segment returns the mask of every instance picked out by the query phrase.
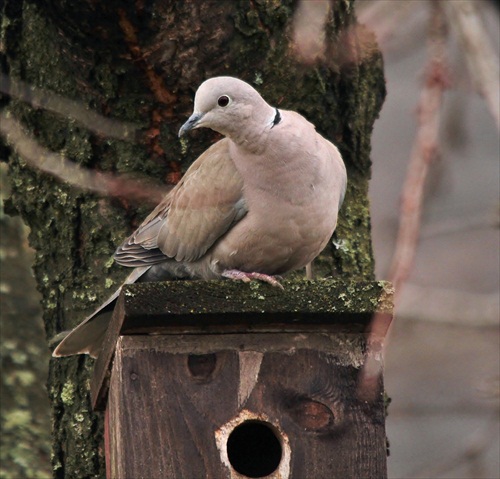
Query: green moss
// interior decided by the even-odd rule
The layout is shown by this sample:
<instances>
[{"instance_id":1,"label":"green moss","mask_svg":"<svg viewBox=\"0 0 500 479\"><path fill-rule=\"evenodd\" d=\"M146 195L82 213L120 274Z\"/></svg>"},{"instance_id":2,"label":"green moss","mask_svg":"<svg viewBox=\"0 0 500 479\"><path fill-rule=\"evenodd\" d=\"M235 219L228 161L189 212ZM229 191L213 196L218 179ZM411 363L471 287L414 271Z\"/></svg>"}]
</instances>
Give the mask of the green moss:
<instances>
[{"instance_id":1,"label":"green moss","mask_svg":"<svg viewBox=\"0 0 500 479\"><path fill-rule=\"evenodd\" d=\"M127 304L132 312L136 306L142 309L136 314L160 314L157 305L144 298L176 298L168 304L176 314L188 314L192 312L196 314L237 312L239 314L264 311L273 312L280 311L310 313L349 314L366 314L371 316L374 312L392 313L393 289L389 283L381 281L349 281L325 279L316 280L286 279L282 281L283 290L258 281L245 283L221 280L213 281L173 281L157 283L138 283L124 286L124 294L128 299ZM167 312L165 303L160 301L161 312ZM146 304L150 304L150 310L144 309ZM222 296L225 302L219 301Z\"/></svg>"},{"instance_id":2,"label":"green moss","mask_svg":"<svg viewBox=\"0 0 500 479\"><path fill-rule=\"evenodd\" d=\"M61 399L64 404L68 405L72 405L74 401L75 385L72 381L67 381L64 385L61 394Z\"/></svg>"}]
</instances>

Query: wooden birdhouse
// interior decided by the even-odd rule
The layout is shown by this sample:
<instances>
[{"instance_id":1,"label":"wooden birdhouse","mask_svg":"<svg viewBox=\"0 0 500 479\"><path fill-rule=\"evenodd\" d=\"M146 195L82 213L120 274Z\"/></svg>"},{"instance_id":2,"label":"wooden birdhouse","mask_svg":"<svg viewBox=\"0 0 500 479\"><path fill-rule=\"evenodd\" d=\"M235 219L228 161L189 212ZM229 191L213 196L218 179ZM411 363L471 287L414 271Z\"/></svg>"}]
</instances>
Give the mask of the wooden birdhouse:
<instances>
[{"instance_id":1,"label":"wooden birdhouse","mask_svg":"<svg viewBox=\"0 0 500 479\"><path fill-rule=\"evenodd\" d=\"M260 283L243 284L217 281L146 283L126 286L121 293L92 381L92 396L95 409L106 410L106 433L107 477L115 479L223 478L296 478L333 479L386 477L385 409L382 379L377 380L372 400L363 399L358 392L359 372L367 359L366 332L375 311L390 316L392 309L391 291L386 283L343 283L321 280L284 282L285 291Z\"/></svg>"}]
</instances>

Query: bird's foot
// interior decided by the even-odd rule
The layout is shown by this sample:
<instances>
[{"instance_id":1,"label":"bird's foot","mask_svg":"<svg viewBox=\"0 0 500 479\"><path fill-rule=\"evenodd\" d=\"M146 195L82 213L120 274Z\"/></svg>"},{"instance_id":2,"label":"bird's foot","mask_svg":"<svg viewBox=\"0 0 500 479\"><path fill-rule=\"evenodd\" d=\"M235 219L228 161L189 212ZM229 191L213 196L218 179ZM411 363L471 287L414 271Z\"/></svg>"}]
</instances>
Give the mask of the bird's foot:
<instances>
[{"instance_id":1,"label":"bird's foot","mask_svg":"<svg viewBox=\"0 0 500 479\"><path fill-rule=\"evenodd\" d=\"M278 288L284 289L280 282L274 277L266 274L254 272L249 273L240 271L235 269L227 270L222 273L222 276L234 280L239 280L247 283L253 280L258 280L269 284L275 287L280 287Z\"/></svg>"}]
</instances>

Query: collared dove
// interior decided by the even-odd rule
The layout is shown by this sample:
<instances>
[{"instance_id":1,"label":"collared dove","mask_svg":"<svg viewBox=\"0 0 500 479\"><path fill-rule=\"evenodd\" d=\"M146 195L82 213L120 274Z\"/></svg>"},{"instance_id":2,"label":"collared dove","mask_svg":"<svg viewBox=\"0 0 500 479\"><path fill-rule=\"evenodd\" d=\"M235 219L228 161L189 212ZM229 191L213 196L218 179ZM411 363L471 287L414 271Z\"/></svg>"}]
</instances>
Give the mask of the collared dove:
<instances>
[{"instance_id":1,"label":"collared dove","mask_svg":"<svg viewBox=\"0 0 500 479\"><path fill-rule=\"evenodd\" d=\"M207 149L191 166L177 185L152 212L139 227L117 250L114 257L118 264L135 268L124 284L142 281L182 278L214 279L223 277L245 281L256 279L280 286L274 276L306 266L323 250L335 230L338 213L345 194L347 178L344 164L337 148L315 131L315 127L298 113L276 109L268 105L255 89L241 80L230 77L216 77L203 82L195 95L194 112L179 131L179 137L194 128L207 127L226 136ZM113 305L120 292L121 286L104 304L67 335L54 351L53 356L64 356L81 353L98 354L108 325Z\"/></svg>"}]
</instances>

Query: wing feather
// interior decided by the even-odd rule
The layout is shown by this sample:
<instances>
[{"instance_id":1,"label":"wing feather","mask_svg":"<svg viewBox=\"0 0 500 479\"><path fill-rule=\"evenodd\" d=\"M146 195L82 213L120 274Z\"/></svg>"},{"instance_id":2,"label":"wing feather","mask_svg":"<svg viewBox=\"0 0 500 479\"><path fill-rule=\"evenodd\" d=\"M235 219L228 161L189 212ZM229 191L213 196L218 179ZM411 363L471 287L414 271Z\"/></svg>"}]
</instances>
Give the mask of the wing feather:
<instances>
[{"instance_id":1,"label":"wing feather","mask_svg":"<svg viewBox=\"0 0 500 479\"><path fill-rule=\"evenodd\" d=\"M179 183L152 212L139 227L116 251L115 260L121 265L134 267L155 264L166 260L165 256L180 261L195 261L204 255L208 249L238 221L246 214L247 210L243 194L243 181L230 156L229 149L229 140L223 139L209 148L193 163Z\"/></svg>"}]
</instances>

